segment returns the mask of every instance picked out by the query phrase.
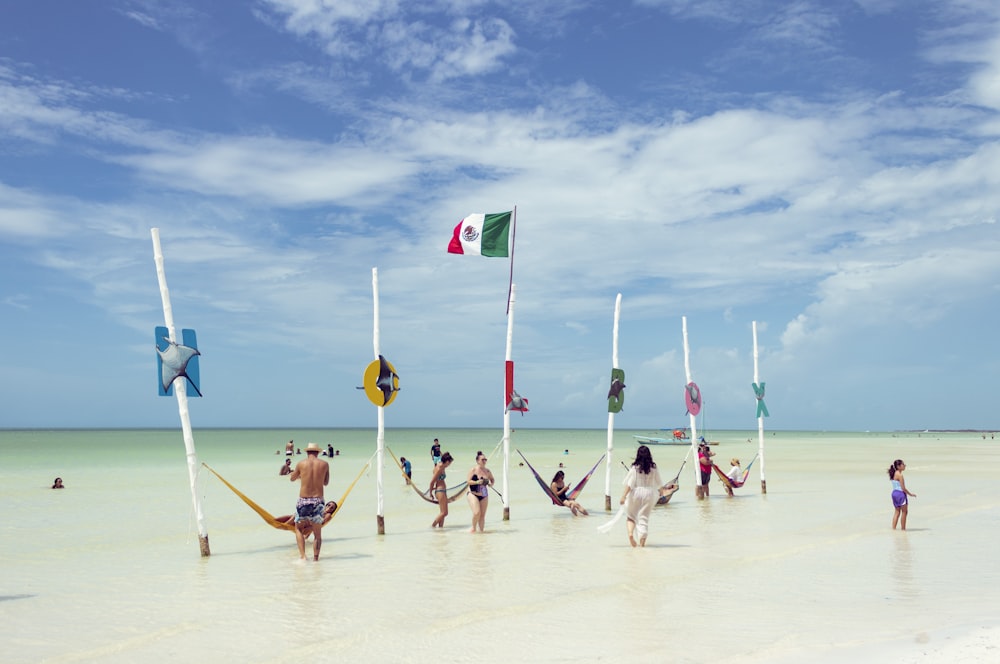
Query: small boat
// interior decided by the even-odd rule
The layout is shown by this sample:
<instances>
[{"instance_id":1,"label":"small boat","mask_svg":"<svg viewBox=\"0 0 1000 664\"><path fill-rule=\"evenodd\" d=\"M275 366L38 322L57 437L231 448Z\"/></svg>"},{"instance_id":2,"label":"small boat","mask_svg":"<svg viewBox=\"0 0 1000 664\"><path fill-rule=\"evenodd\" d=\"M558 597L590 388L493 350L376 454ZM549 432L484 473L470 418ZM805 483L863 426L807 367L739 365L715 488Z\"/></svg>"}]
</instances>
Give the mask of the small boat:
<instances>
[{"instance_id":1,"label":"small boat","mask_svg":"<svg viewBox=\"0 0 1000 664\"><path fill-rule=\"evenodd\" d=\"M674 437L670 438L641 435L633 435L638 444L653 445L662 445L685 446L690 445L690 441L685 432L682 437ZM702 442L706 442L710 445L719 445L718 441L705 441L702 437Z\"/></svg>"}]
</instances>

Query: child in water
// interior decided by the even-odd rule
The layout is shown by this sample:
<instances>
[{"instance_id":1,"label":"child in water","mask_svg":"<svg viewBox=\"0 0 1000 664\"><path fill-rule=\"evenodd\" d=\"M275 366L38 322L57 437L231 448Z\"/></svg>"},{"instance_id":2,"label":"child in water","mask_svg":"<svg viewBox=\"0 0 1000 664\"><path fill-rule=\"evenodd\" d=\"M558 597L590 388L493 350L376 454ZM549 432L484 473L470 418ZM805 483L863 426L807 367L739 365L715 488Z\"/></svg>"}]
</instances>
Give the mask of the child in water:
<instances>
[{"instance_id":1,"label":"child in water","mask_svg":"<svg viewBox=\"0 0 1000 664\"><path fill-rule=\"evenodd\" d=\"M896 529L898 523L901 527L901 530L906 530L906 526L908 507L908 496L913 497L917 496L906 488L903 472L906 468L906 464L902 460L898 459L892 463L888 469L888 473L892 487L892 491L891 495L894 508L894 513L892 521L892 528Z\"/></svg>"}]
</instances>

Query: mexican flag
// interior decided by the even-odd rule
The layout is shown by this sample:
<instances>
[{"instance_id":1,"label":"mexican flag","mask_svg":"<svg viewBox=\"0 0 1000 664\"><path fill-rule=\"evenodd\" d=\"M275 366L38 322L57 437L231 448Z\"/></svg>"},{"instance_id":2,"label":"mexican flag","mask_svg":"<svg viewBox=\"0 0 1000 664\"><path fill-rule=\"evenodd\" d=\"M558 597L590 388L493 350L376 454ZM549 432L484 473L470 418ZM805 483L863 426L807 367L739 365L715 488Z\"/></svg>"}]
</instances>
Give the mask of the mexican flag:
<instances>
[{"instance_id":1,"label":"mexican flag","mask_svg":"<svg viewBox=\"0 0 1000 664\"><path fill-rule=\"evenodd\" d=\"M508 240L512 212L508 212L485 214L481 213L471 214L458 223L454 229L452 238L448 247L448 253L480 255L488 257L509 257Z\"/></svg>"}]
</instances>

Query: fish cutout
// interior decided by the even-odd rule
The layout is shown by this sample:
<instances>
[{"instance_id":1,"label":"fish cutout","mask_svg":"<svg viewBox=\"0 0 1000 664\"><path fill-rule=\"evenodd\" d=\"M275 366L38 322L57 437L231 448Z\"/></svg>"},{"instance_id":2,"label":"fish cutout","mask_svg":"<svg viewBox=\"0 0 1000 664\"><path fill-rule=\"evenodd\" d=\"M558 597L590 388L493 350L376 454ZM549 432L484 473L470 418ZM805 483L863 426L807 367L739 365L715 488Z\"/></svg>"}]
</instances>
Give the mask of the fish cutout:
<instances>
[{"instance_id":1,"label":"fish cutout","mask_svg":"<svg viewBox=\"0 0 1000 664\"><path fill-rule=\"evenodd\" d=\"M701 410L702 402L702 398L699 387L693 382L689 382L685 387L685 399L687 411L690 415L697 416Z\"/></svg>"},{"instance_id":2,"label":"fish cutout","mask_svg":"<svg viewBox=\"0 0 1000 664\"><path fill-rule=\"evenodd\" d=\"M179 344L169 338L166 327L157 327L155 332L157 343L156 348L159 359L160 386L159 394L163 396L171 395L171 389L175 380L180 377L184 377L198 395L202 396L198 384L197 357L202 355L196 346L196 338L193 330L182 330L182 339L185 343Z\"/></svg>"},{"instance_id":3,"label":"fish cutout","mask_svg":"<svg viewBox=\"0 0 1000 664\"><path fill-rule=\"evenodd\" d=\"M769 417L769 413L764 401L765 393L765 382L762 381L759 385L756 383L752 383L753 388L757 402L756 418L765 417Z\"/></svg>"},{"instance_id":4,"label":"fish cutout","mask_svg":"<svg viewBox=\"0 0 1000 664\"><path fill-rule=\"evenodd\" d=\"M385 407L392 403L399 389L399 377L391 363L383 356L379 354L378 359L369 364L364 373L363 380L363 388L370 401L376 406Z\"/></svg>"},{"instance_id":5,"label":"fish cutout","mask_svg":"<svg viewBox=\"0 0 1000 664\"><path fill-rule=\"evenodd\" d=\"M506 408L505 412L516 411L523 413L528 411L528 399L520 396L516 391L511 390L510 396Z\"/></svg>"},{"instance_id":6,"label":"fish cutout","mask_svg":"<svg viewBox=\"0 0 1000 664\"><path fill-rule=\"evenodd\" d=\"M608 394L608 413L617 413L621 411L623 406L625 396L624 391L626 387L624 382L625 374L622 369L612 368L610 388Z\"/></svg>"}]
</instances>

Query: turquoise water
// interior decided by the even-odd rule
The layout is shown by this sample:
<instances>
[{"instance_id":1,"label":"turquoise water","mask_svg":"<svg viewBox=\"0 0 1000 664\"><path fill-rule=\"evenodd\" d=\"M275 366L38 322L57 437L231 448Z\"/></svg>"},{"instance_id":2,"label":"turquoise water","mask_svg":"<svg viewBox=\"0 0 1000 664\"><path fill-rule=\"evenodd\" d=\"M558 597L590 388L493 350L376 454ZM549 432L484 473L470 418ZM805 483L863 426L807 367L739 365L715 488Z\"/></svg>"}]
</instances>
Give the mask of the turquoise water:
<instances>
[{"instance_id":1,"label":"turquoise water","mask_svg":"<svg viewBox=\"0 0 1000 664\"><path fill-rule=\"evenodd\" d=\"M607 450L606 430L517 430L512 434L507 522L498 496L491 497L485 535L469 535L470 511L462 499L453 504L443 532L428 527L437 509L412 493L387 455L382 481L385 535L376 534L377 479L374 430L194 430L197 456L275 515L291 512L298 488L278 475L285 441L331 443L338 450L327 498L338 497L369 460L373 462L325 533L321 562L299 564L292 534L270 528L213 476L203 472L196 483L213 555L201 558L180 431L0 431L0 557L5 567L0 589L0 662L167 661L204 656L230 661L455 661L475 652L479 661L707 661L734 656L746 661L796 661L822 653L855 653L886 642L933 643L943 629L997 624L994 531L1000 523L1000 493L995 489L1000 447L978 434L924 434L776 432L765 435L767 494L761 494L758 463L736 498L727 498L715 482L709 500L694 499L692 463L686 466L681 490L668 505L654 511L647 550L628 548L623 527L601 535L595 527L611 517L604 509L607 466L601 465L580 499L594 516L579 519L549 504L513 449L518 447L548 480L561 463L575 481ZM384 436L390 450L413 460L415 481L422 487L428 482L430 441L436 436L457 459L448 478L460 481L481 448L498 478L502 476L501 430L389 429ZM907 481L914 493L908 533L892 532L886 466L900 456L908 462ZM719 460L738 455L746 464L759 447L755 431L710 432ZM610 490L616 508L623 468L637 446L631 436L651 431L616 431ZM681 466L687 447L652 447L663 476L673 476ZM57 474L67 483L63 492L48 489Z\"/></svg>"}]
</instances>

